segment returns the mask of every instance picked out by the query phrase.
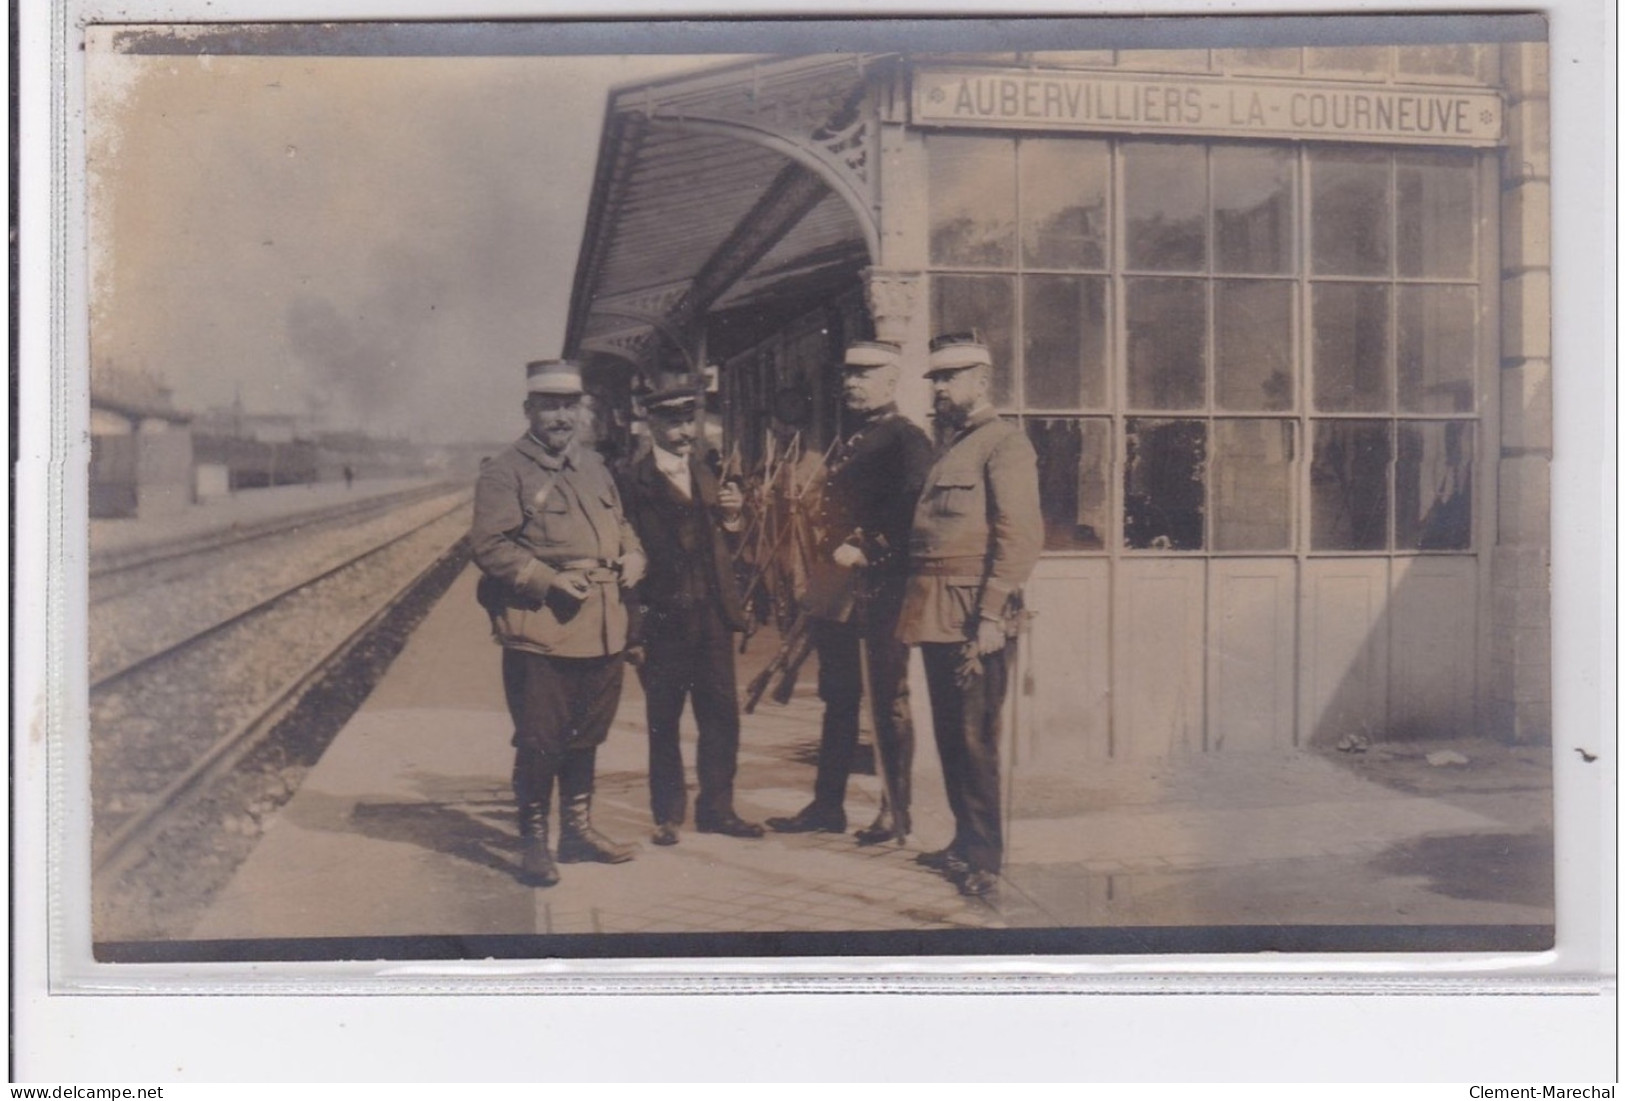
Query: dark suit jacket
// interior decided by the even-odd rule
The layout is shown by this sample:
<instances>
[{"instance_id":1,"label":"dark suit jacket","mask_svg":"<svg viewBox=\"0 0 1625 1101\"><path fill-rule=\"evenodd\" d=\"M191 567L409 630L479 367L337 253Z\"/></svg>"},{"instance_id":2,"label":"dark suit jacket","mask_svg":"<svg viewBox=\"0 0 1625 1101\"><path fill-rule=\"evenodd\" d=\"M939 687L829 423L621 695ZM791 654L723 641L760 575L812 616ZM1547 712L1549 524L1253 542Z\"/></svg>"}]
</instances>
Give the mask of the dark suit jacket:
<instances>
[{"instance_id":1,"label":"dark suit jacket","mask_svg":"<svg viewBox=\"0 0 1625 1101\"><path fill-rule=\"evenodd\" d=\"M690 456L689 467L695 499L685 499L658 469L652 451L638 458L623 475L621 490L626 515L642 541L648 561L647 573L639 588L639 603L659 617L683 615L715 595L717 612L732 630L742 630L746 622L732 560L733 536L723 530L716 475L696 456ZM691 522L698 504L699 522Z\"/></svg>"}]
</instances>

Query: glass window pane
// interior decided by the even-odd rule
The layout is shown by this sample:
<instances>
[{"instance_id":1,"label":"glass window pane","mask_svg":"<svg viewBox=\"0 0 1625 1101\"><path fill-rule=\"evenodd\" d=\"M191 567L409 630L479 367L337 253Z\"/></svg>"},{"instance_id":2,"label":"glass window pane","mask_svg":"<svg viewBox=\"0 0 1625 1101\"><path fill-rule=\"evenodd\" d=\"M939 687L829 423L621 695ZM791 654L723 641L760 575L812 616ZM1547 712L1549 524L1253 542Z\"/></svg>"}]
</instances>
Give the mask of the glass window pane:
<instances>
[{"instance_id":1,"label":"glass window pane","mask_svg":"<svg viewBox=\"0 0 1625 1101\"><path fill-rule=\"evenodd\" d=\"M1140 269L1194 271L1205 271L1207 258L1206 226L1207 204L1205 149L1196 144L1126 143L1122 146L1128 267Z\"/></svg>"},{"instance_id":2,"label":"glass window pane","mask_svg":"<svg viewBox=\"0 0 1625 1101\"><path fill-rule=\"evenodd\" d=\"M1220 272L1285 274L1294 270L1293 222L1295 155L1287 149L1226 147L1213 149L1215 269Z\"/></svg>"},{"instance_id":3,"label":"glass window pane","mask_svg":"<svg viewBox=\"0 0 1625 1101\"><path fill-rule=\"evenodd\" d=\"M1212 478L1213 538L1215 551L1289 550L1291 543L1290 489L1296 423L1282 419L1220 420L1214 423L1214 456Z\"/></svg>"},{"instance_id":4,"label":"glass window pane","mask_svg":"<svg viewBox=\"0 0 1625 1101\"><path fill-rule=\"evenodd\" d=\"M1014 266L1016 191L1014 142L1006 139L933 136L928 137L930 245L931 263L946 266Z\"/></svg>"},{"instance_id":5,"label":"glass window pane","mask_svg":"<svg viewBox=\"0 0 1625 1101\"><path fill-rule=\"evenodd\" d=\"M1020 147L1021 209L1025 263L1038 267L1102 269L1107 261L1109 152L1107 143L1090 141L1025 140Z\"/></svg>"},{"instance_id":6,"label":"glass window pane","mask_svg":"<svg viewBox=\"0 0 1625 1101\"><path fill-rule=\"evenodd\" d=\"M1226 281L1214 284L1216 397L1219 407L1232 410L1288 410L1294 405L1293 350L1295 345L1292 302L1293 284L1279 281Z\"/></svg>"},{"instance_id":7,"label":"glass window pane","mask_svg":"<svg viewBox=\"0 0 1625 1101\"><path fill-rule=\"evenodd\" d=\"M1134 549L1199 550L1203 547L1204 485L1206 462L1206 424L1200 421L1131 418L1126 421L1126 461L1124 483L1124 546Z\"/></svg>"},{"instance_id":8,"label":"glass window pane","mask_svg":"<svg viewBox=\"0 0 1625 1101\"><path fill-rule=\"evenodd\" d=\"M1321 274L1384 276L1390 274L1391 217L1389 187L1389 159L1385 153L1362 150L1343 150L1311 156L1311 256L1313 272Z\"/></svg>"},{"instance_id":9,"label":"glass window pane","mask_svg":"<svg viewBox=\"0 0 1625 1101\"><path fill-rule=\"evenodd\" d=\"M1013 342L1014 310L1014 278L1009 276L934 275L932 279L931 331L935 333L956 332L974 329L980 332L993 357L993 401L999 408L1006 408L1013 402L1014 347Z\"/></svg>"},{"instance_id":10,"label":"glass window pane","mask_svg":"<svg viewBox=\"0 0 1625 1101\"><path fill-rule=\"evenodd\" d=\"M1024 278L1024 403L1029 407L1052 409L1098 408L1105 404L1105 371L1108 325L1106 306L1106 281L1105 277L1031 276Z\"/></svg>"},{"instance_id":11,"label":"glass window pane","mask_svg":"<svg viewBox=\"0 0 1625 1101\"><path fill-rule=\"evenodd\" d=\"M1476 361L1476 288L1461 286L1404 286L1397 288L1398 300L1397 360L1400 410L1407 412L1440 412L1465 413L1474 411L1474 365Z\"/></svg>"},{"instance_id":12,"label":"glass window pane","mask_svg":"<svg viewBox=\"0 0 1625 1101\"><path fill-rule=\"evenodd\" d=\"M1399 429L1396 475L1396 548L1421 550L1464 550L1470 548L1473 453L1473 423L1457 421L1433 423L1401 423Z\"/></svg>"},{"instance_id":13,"label":"glass window pane","mask_svg":"<svg viewBox=\"0 0 1625 1101\"><path fill-rule=\"evenodd\" d=\"M1310 472L1311 492L1311 545L1313 550L1386 550L1389 506L1390 423L1385 421L1317 421L1314 426L1314 454Z\"/></svg>"},{"instance_id":14,"label":"glass window pane","mask_svg":"<svg viewBox=\"0 0 1625 1101\"><path fill-rule=\"evenodd\" d=\"M1197 280L1161 279L1131 279L1126 281L1126 307L1128 398L1131 407L1154 409L1187 409L1203 407L1205 400L1205 362L1207 335L1205 282Z\"/></svg>"},{"instance_id":15,"label":"glass window pane","mask_svg":"<svg viewBox=\"0 0 1625 1101\"><path fill-rule=\"evenodd\" d=\"M1338 47L1306 48L1305 53L1305 70L1311 72L1356 74L1375 78L1386 76L1389 66L1389 51L1388 47Z\"/></svg>"},{"instance_id":16,"label":"glass window pane","mask_svg":"<svg viewBox=\"0 0 1625 1101\"><path fill-rule=\"evenodd\" d=\"M1390 407L1389 333L1390 329L1390 288L1386 285L1356 284L1317 284L1312 291L1314 400L1317 408L1324 411L1387 411Z\"/></svg>"},{"instance_id":17,"label":"glass window pane","mask_svg":"<svg viewBox=\"0 0 1625 1101\"><path fill-rule=\"evenodd\" d=\"M1401 155L1396 161L1398 271L1401 276L1420 277L1471 278L1475 273L1474 247L1476 218L1474 157L1472 153L1439 152Z\"/></svg>"},{"instance_id":18,"label":"glass window pane","mask_svg":"<svg viewBox=\"0 0 1625 1101\"><path fill-rule=\"evenodd\" d=\"M1108 479L1110 447L1110 423L1104 420L1068 418L1025 418L1025 428L1037 454L1041 507L1044 521L1046 550L1104 550L1108 523Z\"/></svg>"}]
</instances>

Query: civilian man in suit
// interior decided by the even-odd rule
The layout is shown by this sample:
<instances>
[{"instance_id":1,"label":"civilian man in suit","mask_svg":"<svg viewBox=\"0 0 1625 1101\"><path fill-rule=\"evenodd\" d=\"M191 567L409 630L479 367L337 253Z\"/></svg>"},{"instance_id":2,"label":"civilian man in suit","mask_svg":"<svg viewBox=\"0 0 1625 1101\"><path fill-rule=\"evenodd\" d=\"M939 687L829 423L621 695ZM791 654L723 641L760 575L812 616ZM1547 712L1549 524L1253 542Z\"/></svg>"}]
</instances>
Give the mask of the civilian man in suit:
<instances>
[{"instance_id":1,"label":"civilian man in suit","mask_svg":"<svg viewBox=\"0 0 1625 1101\"><path fill-rule=\"evenodd\" d=\"M859 716L867 674L884 800L877 818L856 834L859 844L902 843L910 829L910 783L914 742L907 683L908 647L896 637L907 562L907 539L917 496L930 460L930 444L923 430L899 413L894 399L902 352L894 343L867 341L850 344L840 364L846 410L845 435L830 454L812 522L813 536L806 605L818 659L818 692L825 705L813 801L794 816L767 820L777 832L845 832L844 799L859 737Z\"/></svg>"},{"instance_id":2,"label":"civilian man in suit","mask_svg":"<svg viewBox=\"0 0 1625 1101\"><path fill-rule=\"evenodd\" d=\"M996 889L1003 859L999 748L1000 721L1021 611L1020 594L1044 545L1035 450L1019 425L1000 418L991 404L992 360L988 349L974 333L942 335L932 341L926 377L930 380L939 449L917 502L910 539L908 577L899 626L901 640L921 647L947 796L957 829L946 849L917 856L918 862L945 872L966 896L985 896Z\"/></svg>"},{"instance_id":3,"label":"civilian man in suit","mask_svg":"<svg viewBox=\"0 0 1625 1101\"><path fill-rule=\"evenodd\" d=\"M746 626L732 560L732 545L742 527L743 492L733 483L721 483L697 454L699 390L695 383L687 381L652 394L645 402L653 447L629 467L622 486L628 514L651 560L641 589L635 637L642 651L640 673L647 700L650 791L655 845L676 845L686 813L687 794L678 727L686 699L692 701L698 731L695 829L740 838L760 838L763 828L736 815L733 799L740 726L732 635Z\"/></svg>"},{"instance_id":4,"label":"civilian man in suit","mask_svg":"<svg viewBox=\"0 0 1625 1101\"><path fill-rule=\"evenodd\" d=\"M638 584L645 568L642 547L623 513L618 491L602 458L577 440L582 418L582 375L578 365L565 361L540 361L527 364L526 433L514 445L484 464L477 480L471 541L474 560L483 573L478 597L490 616L495 639L503 648L502 671L516 754L512 778L523 845L521 881L533 886L552 886L559 878L547 837L552 790L556 781L561 796L558 863L587 862L619 863L632 859L633 851L595 831L590 820L596 749L606 738L620 698L629 618L621 590Z\"/></svg>"}]
</instances>

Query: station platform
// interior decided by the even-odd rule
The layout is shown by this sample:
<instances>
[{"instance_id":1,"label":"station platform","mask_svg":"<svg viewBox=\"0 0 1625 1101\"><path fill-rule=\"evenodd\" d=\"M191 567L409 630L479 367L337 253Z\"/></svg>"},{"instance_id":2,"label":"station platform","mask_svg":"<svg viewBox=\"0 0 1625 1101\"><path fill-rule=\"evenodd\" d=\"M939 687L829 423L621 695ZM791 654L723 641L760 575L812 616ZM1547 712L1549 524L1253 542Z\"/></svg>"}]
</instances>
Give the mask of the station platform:
<instances>
[{"instance_id":1,"label":"station platform","mask_svg":"<svg viewBox=\"0 0 1625 1101\"><path fill-rule=\"evenodd\" d=\"M434 479L414 478L357 479L350 487L339 481L237 490L226 496L190 503L175 511L141 517L94 519L89 520L89 544L93 563L98 556L132 554L145 548L180 542L280 518L332 508L430 484Z\"/></svg>"},{"instance_id":2,"label":"station platform","mask_svg":"<svg viewBox=\"0 0 1625 1101\"><path fill-rule=\"evenodd\" d=\"M613 730L599 754L595 825L616 840L642 843L636 859L624 865L563 865L558 886L536 890L517 883L518 845L508 777L512 758L496 648L475 597L472 567L451 586L189 936L198 940L444 936L1113 929L1238 927L1515 929L1534 948L1551 927L1550 783L1539 752L1473 748L1479 766L1450 773L1396 756L1370 777L1322 754L1209 755L1158 761L1018 761L1011 771L1007 874L995 899L964 899L943 877L914 863L917 851L941 847L952 834L923 691L913 693L917 727L915 834L906 846L859 847L850 834L776 835L750 841L685 831L676 847L651 846L642 697L630 670ZM788 706L766 700L744 720L736 799L740 815L756 820L793 813L809 800L821 717L811 660ZM876 777L855 774L848 793L849 830L868 824L880 800ZM740 684L773 653L776 640L763 634L740 660ZM685 715L684 750L692 778L694 730Z\"/></svg>"}]
</instances>

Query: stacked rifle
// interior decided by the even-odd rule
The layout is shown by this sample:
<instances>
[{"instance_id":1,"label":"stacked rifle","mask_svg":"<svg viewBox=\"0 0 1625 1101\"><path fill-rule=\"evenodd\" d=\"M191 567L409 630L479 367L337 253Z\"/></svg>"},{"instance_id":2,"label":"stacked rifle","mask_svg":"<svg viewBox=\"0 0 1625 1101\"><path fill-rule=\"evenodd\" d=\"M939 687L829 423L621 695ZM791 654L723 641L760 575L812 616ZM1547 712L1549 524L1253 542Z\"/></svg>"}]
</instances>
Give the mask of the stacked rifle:
<instances>
[{"instance_id":1,"label":"stacked rifle","mask_svg":"<svg viewBox=\"0 0 1625 1101\"><path fill-rule=\"evenodd\" d=\"M744 712L751 713L777 678L774 701L788 704L803 665L813 649L805 598L813 566L814 526L828 454L811 471L799 432L782 448L774 435L768 435L761 472L747 479L741 473L737 446L724 466L724 480L731 476L743 484L750 516L734 558L740 571L747 626L740 643L743 653L759 622L772 621L782 636L780 649L747 686Z\"/></svg>"}]
</instances>

